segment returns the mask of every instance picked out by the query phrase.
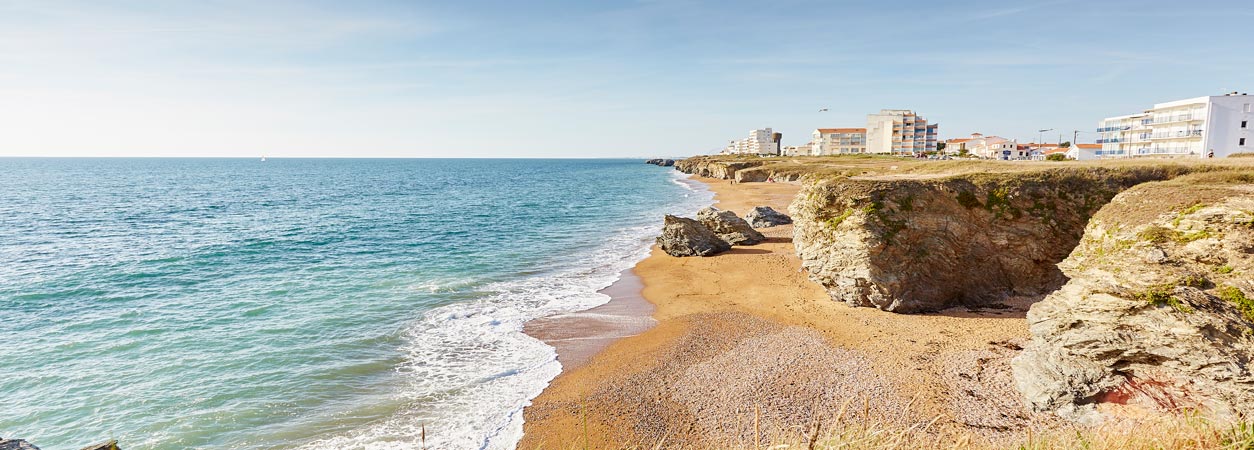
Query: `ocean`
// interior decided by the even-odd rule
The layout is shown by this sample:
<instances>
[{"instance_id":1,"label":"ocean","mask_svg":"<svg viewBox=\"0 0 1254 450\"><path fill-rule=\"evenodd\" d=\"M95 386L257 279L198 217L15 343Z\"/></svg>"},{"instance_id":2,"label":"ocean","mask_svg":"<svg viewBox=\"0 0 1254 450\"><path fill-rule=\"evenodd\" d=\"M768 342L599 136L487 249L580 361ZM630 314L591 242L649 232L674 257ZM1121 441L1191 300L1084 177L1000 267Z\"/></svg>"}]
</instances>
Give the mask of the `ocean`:
<instances>
[{"instance_id":1,"label":"ocean","mask_svg":"<svg viewBox=\"0 0 1254 450\"><path fill-rule=\"evenodd\" d=\"M520 333L524 322L541 316L590 308L609 300L597 292L646 255L666 213L689 215L710 202L713 194L673 170L627 160L304 159L0 158L0 405L0 436L26 439L46 449L69 449L113 437L127 450L202 448L261 449L279 448L406 449L421 446L443 449L513 448L522 432L522 408L561 371L553 348Z\"/></svg>"}]
</instances>

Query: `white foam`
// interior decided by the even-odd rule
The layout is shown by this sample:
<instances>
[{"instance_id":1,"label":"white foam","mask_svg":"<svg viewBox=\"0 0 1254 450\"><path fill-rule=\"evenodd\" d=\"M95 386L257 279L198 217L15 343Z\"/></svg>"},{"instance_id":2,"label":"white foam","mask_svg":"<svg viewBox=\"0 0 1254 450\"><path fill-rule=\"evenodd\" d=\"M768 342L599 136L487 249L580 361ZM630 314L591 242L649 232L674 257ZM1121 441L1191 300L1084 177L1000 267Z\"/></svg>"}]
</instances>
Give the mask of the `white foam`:
<instances>
[{"instance_id":1,"label":"white foam","mask_svg":"<svg viewBox=\"0 0 1254 450\"><path fill-rule=\"evenodd\" d=\"M549 315L586 310L607 302L609 297L597 292L618 280L619 274L647 256L659 228L661 212L688 215L711 203L714 194L677 171L670 180L694 192L692 196L644 219L653 224L622 229L597 249L584 255L572 255L573 260L589 263L584 267L572 268L559 273L492 285L484 290L495 293L480 300L445 306L430 311L408 331L407 362L398 369L406 387L396 394L405 406L388 418L342 435L311 442L305 448L366 449L411 449L417 446L425 429L427 447L445 449L513 449L522 436L524 409L562 370L553 348L522 333L523 325L529 320ZM415 286L426 289L436 286Z\"/></svg>"}]
</instances>

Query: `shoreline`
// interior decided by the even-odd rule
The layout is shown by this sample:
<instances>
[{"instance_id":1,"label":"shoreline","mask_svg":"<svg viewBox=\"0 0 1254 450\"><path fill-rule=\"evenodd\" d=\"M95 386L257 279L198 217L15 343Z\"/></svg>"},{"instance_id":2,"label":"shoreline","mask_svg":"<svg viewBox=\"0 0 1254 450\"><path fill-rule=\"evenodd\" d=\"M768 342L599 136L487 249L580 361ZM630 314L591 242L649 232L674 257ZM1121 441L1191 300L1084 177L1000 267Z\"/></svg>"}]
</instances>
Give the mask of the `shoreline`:
<instances>
[{"instance_id":1,"label":"shoreline","mask_svg":"<svg viewBox=\"0 0 1254 450\"><path fill-rule=\"evenodd\" d=\"M692 445L744 447L756 429L752 424L760 417L762 433L786 439L840 411L845 422L910 426L935 421L937 431L976 427L1019 430L1038 417L1025 417L1017 408L1008 365L1011 349L1028 336L1024 314L1035 298L1009 299L1009 308L995 311L948 310L930 314L899 315L868 308L855 308L833 300L803 270L792 243L792 225L759 229L768 241L707 258L674 258L654 246L649 256L634 266L657 325L636 335L614 340L589 358L563 370L524 411L524 435L517 448L524 449L587 445L604 448L681 442ZM714 205L740 214L763 204L785 213L800 185L792 183L741 183L692 176L715 193ZM857 413L843 414L852 398L863 404ZM970 379L997 380L995 388L984 389Z\"/></svg>"},{"instance_id":2,"label":"shoreline","mask_svg":"<svg viewBox=\"0 0 1254 450\"><path fill-rule=\"evenodd\" d=\"M612 297L607 303L582 311L556 314L531 320L524 324L523 333L555 348L563 373L579 368L616 341L642 333L654 327L658 323L652 317L655 307L643 297L643 283L632 267L622 271L618 280L597 292Z\"/></svg>"}]
</instances>

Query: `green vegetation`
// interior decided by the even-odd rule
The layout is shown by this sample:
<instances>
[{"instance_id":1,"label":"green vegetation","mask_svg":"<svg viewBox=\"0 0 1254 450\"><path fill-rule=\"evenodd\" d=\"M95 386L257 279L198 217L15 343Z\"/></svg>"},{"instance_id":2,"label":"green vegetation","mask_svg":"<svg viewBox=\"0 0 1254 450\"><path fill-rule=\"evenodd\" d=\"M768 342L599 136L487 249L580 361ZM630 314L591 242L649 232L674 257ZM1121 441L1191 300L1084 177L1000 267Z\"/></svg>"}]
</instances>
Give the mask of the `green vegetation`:
<instances>
[{"instance_id":1,"label":"green vegetation","mask_svg":"<svg viewBox=\"0 0 1254 450\"><path fill-rule=\"evenodd\" d=\"M1206 206L1205 204L1198 203L1178 213L1172 222L1173 227L1178 227L1185 216L1192 214L1200 210Z\"/></svg>"},{"instance_id":2,"label":"green vegetation","mask_svg":"<svg viewBox=\"0 0 1254 450\"><path fill-rule=\"evenodd\" d=\"M1138 233L1137 236L1140 240L1157 244L1161 244L1169 242L1175 242L1181 244L1186 244L1194 241L1211 237L1211 233L1207 230L1200 230L1189 232L1185 232L1174 230L1159 226L1151 226Z\"/></svg>"},{"instance_id":3,"label":"green vegetation","mask_svg":"<svg viewBox=\"0 0 1254 450\"><path fill-rule=\"evenodd\" d=\"M1047 156L1045 160L1052 161L1067 161L1068 159L1065 154L1061 153L1056 153Z\"/></svg>"},{"instance_id":4,"label":"green vegetation","mask_svg":"<svg viewBox=\"0 0 1254 450\"><path fill-rule=\"evenodd\" d=\"M1136 299L1147 303L1154 306L1170 306L1183 313L1192 313L1194 310L1172 294L1176 286L1173 284L1161 284L1152 286L1141 292L1134 293L1132 297Z\"/></svg>"},{"instance_id":5,"label":"green vegetation","mask_svg":"<svg viewBox=\"0 0 1254 450\"><path fill-rule=\"evenodd\" d=\"M1235 305L1238 309L1248 321L1254 322L1254 300L1249 299L1239 288L1229 285L1220 287L1216 291L1216 295L1221 299Z\"/></svg>"},{"instance_id":6,"label":"green vegetation","mask_svg":"<svg viewBox=\"0 0 1254 450\"><path fill-rule=\"evenodd\" d=\"M1248 211L1241 211L1246 216L1236 219L1236 225L1254 229L1254 212Z\"/></svg>"},{"instance_id":7,"label":"green vegetation","mask_svg":"<svg viewBox=\"0 0 1254 450\"><path fill-rule=\"evenodd\" d=\"M1017 209L1012 206L1009 199L1010 191L1007 187L999 187L990 190L987 194L984 206L986 210L993 212L996 218L1000 218L1008 214L1017 219L1020 214Z\"/></svg>"},{"instance_id":8,"label":"green vegetation","mask_svg":"<svg viewBox=\"0 0 1254 450\"><path fill-rule=\"evenodd\" d=\"M1177 284L1181 286L1185 286L1197 288L1204 288L1209 284L1209 280L1202 276L1198 275L1187 275L1180 280Z\"/></svg>"},{"instance_id":9,"label":"green vegetation","mask_svg":"<svg viewBox=\"0 0 1254 450\"><path fill-rule=\"evenodd\" d=\"M1233 272L1234 268L1229 265L1224 265L1218 266L1214 268L1214 272L1218 274L1228 274Z\"/></svg>"},{"instance_id":10,"label":"green vegetation","mask_svg":"<svg viewBox=\"0 0 1254 450\"><path fill-rule=\"evenodd\" d=\"M851 208L847 208L841 215L827 219L826 224L830 230L836 230L839 225L846 219L851 216L855 211Z\"/></svg>"}]
</instances>

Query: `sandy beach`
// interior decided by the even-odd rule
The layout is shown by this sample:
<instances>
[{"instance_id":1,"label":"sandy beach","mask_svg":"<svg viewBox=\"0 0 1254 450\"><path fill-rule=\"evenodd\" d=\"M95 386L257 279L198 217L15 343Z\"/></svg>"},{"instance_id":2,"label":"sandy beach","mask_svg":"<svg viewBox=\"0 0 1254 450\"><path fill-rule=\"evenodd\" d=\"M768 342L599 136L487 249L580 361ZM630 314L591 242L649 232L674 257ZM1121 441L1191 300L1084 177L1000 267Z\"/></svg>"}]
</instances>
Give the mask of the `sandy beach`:
<instances>
[{"instance_id":1,"label":"sandy beach","mask_svg":"<svg viewBox=\"0 0 1254 450\"><path fill-rule=\"evenodd\" d=\"M643 284L643 297L653 304L656 328L616 341L577 366L567 368L525 411L525 437L518 448L619 448L629 446L752 447L755 435L761 440L800 440L836 423L900 427L917 426L939 436L958 429L994 439L1014 435L1048 420L1025 415L1006 363L1028 335L1024 315L1033 298L1012 298L1003 308L983 310L953 309L925 315L901 315L836 303L802 271L791 241L791 225L762 229L768 241L707 258L675 258L657 249L634 269ZM716 194L716 206L742 213L759 204L785 211L800 186L786 183L730 183L724 180L702 179Z\"/></svg>"}]
</instances>

